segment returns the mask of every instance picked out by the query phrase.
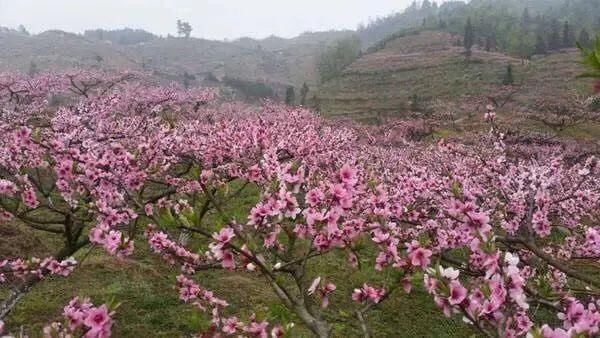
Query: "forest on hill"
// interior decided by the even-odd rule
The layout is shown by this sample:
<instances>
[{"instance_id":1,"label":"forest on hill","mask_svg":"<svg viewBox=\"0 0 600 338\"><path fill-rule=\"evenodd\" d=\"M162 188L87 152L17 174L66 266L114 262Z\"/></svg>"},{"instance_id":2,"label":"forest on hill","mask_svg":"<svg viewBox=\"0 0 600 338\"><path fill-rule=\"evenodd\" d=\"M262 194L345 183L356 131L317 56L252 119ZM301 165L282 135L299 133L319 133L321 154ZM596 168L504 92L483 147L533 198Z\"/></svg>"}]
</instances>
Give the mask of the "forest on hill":
<instances>
[{"instance_id":1,"label":"forest on hill","mask_svg":"<svg viewBox=\"0 0 600 338\"><path fill-rule=\"evenodd\" d=\"M577 37L588 45L594 32L600 31L600 2L593 0L474 0L467 3L460 1L448 1L438 5L435 1L425 0L421 2L416 1L403 12L379 18L359 27L357 33L366 48L374 46L399 32L423 29L434 29L464 35L466 22L471 19L477 43L488 50L497 50L517 55L528 56L535 54L541 54L564 47L574 47Z\"/></svg>"}]
</instances>

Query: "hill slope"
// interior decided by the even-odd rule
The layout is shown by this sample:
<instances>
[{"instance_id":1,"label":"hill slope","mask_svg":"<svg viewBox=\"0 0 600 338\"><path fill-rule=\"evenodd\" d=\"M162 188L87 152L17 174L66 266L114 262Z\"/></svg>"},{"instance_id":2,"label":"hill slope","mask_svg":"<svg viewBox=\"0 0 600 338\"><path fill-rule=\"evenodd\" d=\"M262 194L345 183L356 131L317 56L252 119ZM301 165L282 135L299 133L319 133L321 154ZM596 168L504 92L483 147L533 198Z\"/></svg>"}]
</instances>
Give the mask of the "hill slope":
<instances>
[{"instance_id":1,"label":"hill slope","mask_svg":"<svg viewBox=\"0 0 600 338\"><path fill-rule=\"evenodd\" d=\"M515 82L522 85L513 99L526 107L538 100L553 97L571 95L570 90L583 88L586 83L575 80L575 76L582 71L576 63L578 53L574 50L566 50L560 53L536 59L525 65L521 60L502 54L475 49L470 59L466 60L463 48L454 46L458 37L449 33L433 31L425 31L389 41L384 48L376 52L364 55L347 68L340 77L322 85L315 102L323 112L332 115L348 114L361 119L368 119L381 115L406 115L422 106L433 106L440 101L445 102L468 101L472 99L493 96L502 88L502 83L508 64L512 65Z\"/></svg>"},{"instance_id":2,"label":"hill slope","mask_svg":"<svg viewBox=\"0 0 600 338\"><path fill-rule=\"evenodd\" d=\"M171 81L182 81L184 73L194 76L201 82L207 78L220 80L226 77L247 81L264 83L276 89L280 89L288 85L300 86L305 82L312 86L316 85L318 78L316 64L318 55L334 41L348 36L353 33L349 31L337 31L313 33L306 33L292 39L284 39L273 37L262 40L242 39L233 42L215 41L199 39L165 38L157 38L137 44L119 44L104 40L58 31L50 31L31 36L8 30L0 30L0 71L30 71L33 63L38 71L51 70L62 70L76 68L97 68L113 70L126 70L151 71L159 78Z\"/></svg>"}]
</instances>

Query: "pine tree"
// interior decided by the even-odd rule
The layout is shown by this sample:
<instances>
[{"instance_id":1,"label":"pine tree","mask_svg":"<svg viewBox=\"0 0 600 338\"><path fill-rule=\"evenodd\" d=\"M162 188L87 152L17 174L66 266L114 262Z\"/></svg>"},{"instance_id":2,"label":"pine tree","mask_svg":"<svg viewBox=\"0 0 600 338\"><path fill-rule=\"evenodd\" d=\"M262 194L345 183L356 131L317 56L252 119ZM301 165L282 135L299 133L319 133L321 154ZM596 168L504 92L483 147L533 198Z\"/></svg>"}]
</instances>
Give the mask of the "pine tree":
<instances>
[{"instance_id":1,"label":"pine tree","mask_svg":"<svg viewBox=\"0 0 600 338\"><path fill-rule=\"evenodd\" d=\"M556 50L560 48L561 47L560 32L560 24L557 20L553 20L550 26L550 31L548 39L548 49L551 50Z\"/></svg>"},{"instance_id":2,"label":"pine tree","mask_svg":"<svg viewBox=\"0 0 600 338\"><path fill-rule=\"evenodd\" d=\"M409 13L418 11L419 8L416 0L414 1L413 1L411 5L406 9L406 12Z\"/></svg>"},{"instance_id":3,"label":"pine tree","mask_svg":"<svg viewBox=\"0 0 600 338\"><path fill-rule=\"evenodd\" d=\"M187 89L191 87L192 83L192 81L196 79L195 75L189 74L186 70L183 75L183 87Z\"/></svg>"},{"instance_id":4,"label":"pine tree","mask_svg":"<svg viewBox=\"0 0 600 338\"><path fill-rule=\"evenodd\" d=\"M28 76L32 77L34 76L39 72L37 64L33 61L31 61L30 64L27 74L28 74Z\"/></svg>"},{"instance_id":5,"label":"pine tree","mask_svg":"<svg viewBox=\"0 0 600 338\"><path fill-rule=\"evenodd\" d=\"M295 91L293 86L289 86L286 88L286 92L285 103L288 105L294 105L295 103Z\"/></svg>"},{"instance_id":6,"label":"pine tree","mask_svg":"<svg viewBox=\"0 0 600 338\"><path fill-rule=\"evenodd\" d=\"M447 24L443 19L439 18L438 28L442 30L446 29L447 28Z\"/></svg>"},{"instance_id":7,"label":"pine tree","mask_svg":"<svg viewBox=\"0 0 600 338\"><path fill-rule=\"evenodd\" d=\"M570 48L575 46L575 41L574 32L570 25L568 21L565 21L563 28L563 36L562 47L566 48Z\"/></svg>"},{"instance_id":8,"label":"pine tree","mask_svg":"<svg viewBox=\"0 0 600 338\"><path fill-rule=\"evenodd\" d=\"M181 20L177 20L177 28L178 34L179 36L183 36L187 38L189 38L191 35L192 30L193 30L191 25L187 22L185 22Z\"/></svg>"},{"instance_id":9,"label":"pine tree","mask_svg":"<svg viewBox=\"0 0 600 338\"><path fill-rule=\"evenodd\" d=\"M490 52L491 50L491 39L490 37L486 37L485 44L485 50L486 52Z\"/></svg>"},{"instance_id":10,"label":"pine tree","mask_svg":"<svg viewBox=\"0 0 600 338\"><path fill-rule=\"evenodd\" d=\"M528 8L525 8L522 15L521 22L521 26L522 30L527 31L525 32L529 31L531 24L531 16L530 16Z\"/></svg>"},{"instance_id":11,"label":"pine tree","mask_svg":"<svg viewBox=\"0 0 600 338\"><path fill-rule=\"evenodd\" d=\"M592 41L589 34L585 28L583 29L582 29L580 33L577 41L579 45L585 48L590 48L592 45Z\"/></svg>"},{"instance_id":12,"label":"pine tree","mask_svg":"<svg viewBox=\"0 0 600 338\"><path fill-rule=\"evenodd\" d=\"M514 84L514 78L512 68L512 64L509 63L506 69L506 72L503 79L503 85L510 85Z\"/></svg>"},{"instance_id":13,"label":"pine tree","mask_svg":"<svg viewBox=\"0 0 600 338\"><path fill-rule=\"evenodd\" d=\"M539 55L543 55L547 54L547 47L546 43L543 38L539 33L536 37L535 54Z\"/></svg>"},{"instance_id":14,"label":"pine tree","mask_svg":"<svg viewBox=\"0 0 600 338\"><path fill-rule=\"evenodd\" d=\"M425 0L423 2L422 1L421 10L425 11L429 11L431 9L432 5L430 1L429 0Z\"/></svg>"},{"instance_id":15,"label":"pine tree","mask_svg":"<svg viewBox=\"0 0 600 338\"><path fill-rule=\"evenodd\" d=\"M301 94L301 105L304 106L306 105L306 99L310 89L306 83L304 83L301 89L300 96Z\"/></svg>"},{"instance_id":16,"label":"pine tree","mask_svg":"<svg viewBox=\"0 0 600 338\"><path fill-rule=\"evenodd\" d=\"M20 24L18 27L19 34L20 33L24 35L28 35L29 36L30 34L24 25Z\"/></svg>"},{"instance_id":17,"label":"pine tree","mask_svg":"<svg viewBox=\"0 0 600 338\"><path fill-rule=\"evenodd\" d=\"M471 22L471 18L468 18L465 28L464 42L464 46L466 53L467 57L470 57L472 53L472 48L474 44L475 37L474 34L474 30Z\"/></svg>"}]
</instances>

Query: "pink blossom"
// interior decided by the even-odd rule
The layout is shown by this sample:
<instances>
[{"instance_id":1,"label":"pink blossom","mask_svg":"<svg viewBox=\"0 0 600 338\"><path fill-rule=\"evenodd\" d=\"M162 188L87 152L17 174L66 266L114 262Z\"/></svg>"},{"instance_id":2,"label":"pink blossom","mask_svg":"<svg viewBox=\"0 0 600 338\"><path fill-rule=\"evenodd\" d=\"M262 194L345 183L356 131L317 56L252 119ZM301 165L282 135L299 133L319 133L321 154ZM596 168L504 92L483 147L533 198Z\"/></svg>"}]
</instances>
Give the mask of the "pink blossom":
<instances>
[{"instance_id":1,"label":"pink blossom","mask_svg":"<svg viewBox=\"0 0 600 338\"><path fill-rule=\"evenodd\" d=\"M223 320L223 325L222 329L223 333L230 335L232 335L236 333L239 328L241 324L238 320L237 317L232 317L224 319Z\"/></svg>"},{"instance_id":2,"label":"pink blossom","mask_svg":"<svg viewBox=\"0 0 600 338\"><path fill-rule=\"evenodd\" d=\"M409 257L410 261L413 266L420 267L424 269L430 264L430 258L432 255L432 251L420 247L410 252Z\"/></svg>"},{"instance_id":3,"label":"pink blossom","mask_svg":"<svg viewBox=\"0 0 600 338\"><path fill-rule=\"evenodd\" d=\"M339 175L341 181L346 184L350 186L354 186L357 182L358 181L357 176L357 171L347 164L345 164L341 169Z\"/></svg>"},{"instance_id":4,"label":"pink blossom","mask_svg":"<svg viewBox=\"0 0 600 338\"><path fill-rule=\"evenodd\" d=\"M571 334L564 330L560 328L553 329L547 325L543 325L545 326L542 326L541 333L543 338L570 338Z\"/></svg>"},{"instance_id":5,"label":"pink blossom","mask_svg":"<svg viewBox=\"0 0 600 338\"><path fill-rule=\"evenodd\" d=\"M219 233L217 234L213 234L213 238L222 244L226 244L230 242L233 237L235 237L234 230L231 228L227 227L222 229L221 229Z\"/></svg>"},{"instance_id":6,"label":"pink blossom","mask_svg":"<svg viewBox=\"0 0 600 338\"><path fill-rule=\"evenodd\" d=\"M275 326L271 331L271 338L280 338L284 336L285 334L285 333L284 329L280 326Z\"/></svg>"},{"instance_id":7,"label":"pink blossom","mask_svg":"<svg viewBox=\"0 0 600 338\"><path fill-rule=\"evenodd\" d=\"M235 269L235 264L234 257L231 251L227 250L225 250L224 252L223 250L222 258L221 262L224 269L227 269L231 270Z\"/></svg>"},{"instance_id":8,"label":"pink blossom","mask_svg":"<svg viewBox=\"0 0 600 338\"><path fill-rule=\"evenodd\" d=\"M152 204L146 204L144 208L144 211L147 216L152 216L153 214L153 208Z\"/></svg>"},{"instance_id":9,"label":"pink blossom","mask_svg":"<svg viewBox=\"0 0 600 338\"><path fill-rule=\"evenodd\" d=\"M93 308L87 311L87 315L84 321L84 325L86 325L90 330L86 333L86 337L110 337L110 328L112 325L112 320L105 305L101 305L103 306L97 308Z\"/></svg>"},{"instance_id":10,"label":"pink blossom","mask_svg":"<svg viewBox=\"0 0 600 338\"><path fill-rule=\"evenodd\" d=\"M467 291L461 284L458 280L454 280L450 282L450 291L448 299L448 302L452 305L457 305L463 302L467 295Z\"/></svg>"}]
</instances>

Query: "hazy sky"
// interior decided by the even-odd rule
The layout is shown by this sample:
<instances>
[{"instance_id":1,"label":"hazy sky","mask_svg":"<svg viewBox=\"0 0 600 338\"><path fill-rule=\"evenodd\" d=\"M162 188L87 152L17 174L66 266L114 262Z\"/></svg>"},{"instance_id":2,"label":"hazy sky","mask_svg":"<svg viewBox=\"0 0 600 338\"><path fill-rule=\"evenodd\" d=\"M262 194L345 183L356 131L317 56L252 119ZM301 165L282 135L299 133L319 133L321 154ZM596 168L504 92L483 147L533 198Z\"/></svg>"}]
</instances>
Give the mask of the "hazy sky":
<instances>
[{"instance_id":1,"label":"hazy sky","mask_svg":"<svg viewBox=\"0 0 600 338\"><path fill-rule=\"evenodd\" d=\"M273 34L285 37L291 37L309 30L313 31L348 28L353 29L361 22L365 22L369 19L404 9L413 0L0 0L0 26L15 27L22 23L32 34L51 29L79 32L91 28L120 28L124 27L141 28L161 35L176 34L176 20L180 18L190 22L194 28L192 36L212 39L235 38L242 36L263 37Z\"/></svg>"}]
</instances>

